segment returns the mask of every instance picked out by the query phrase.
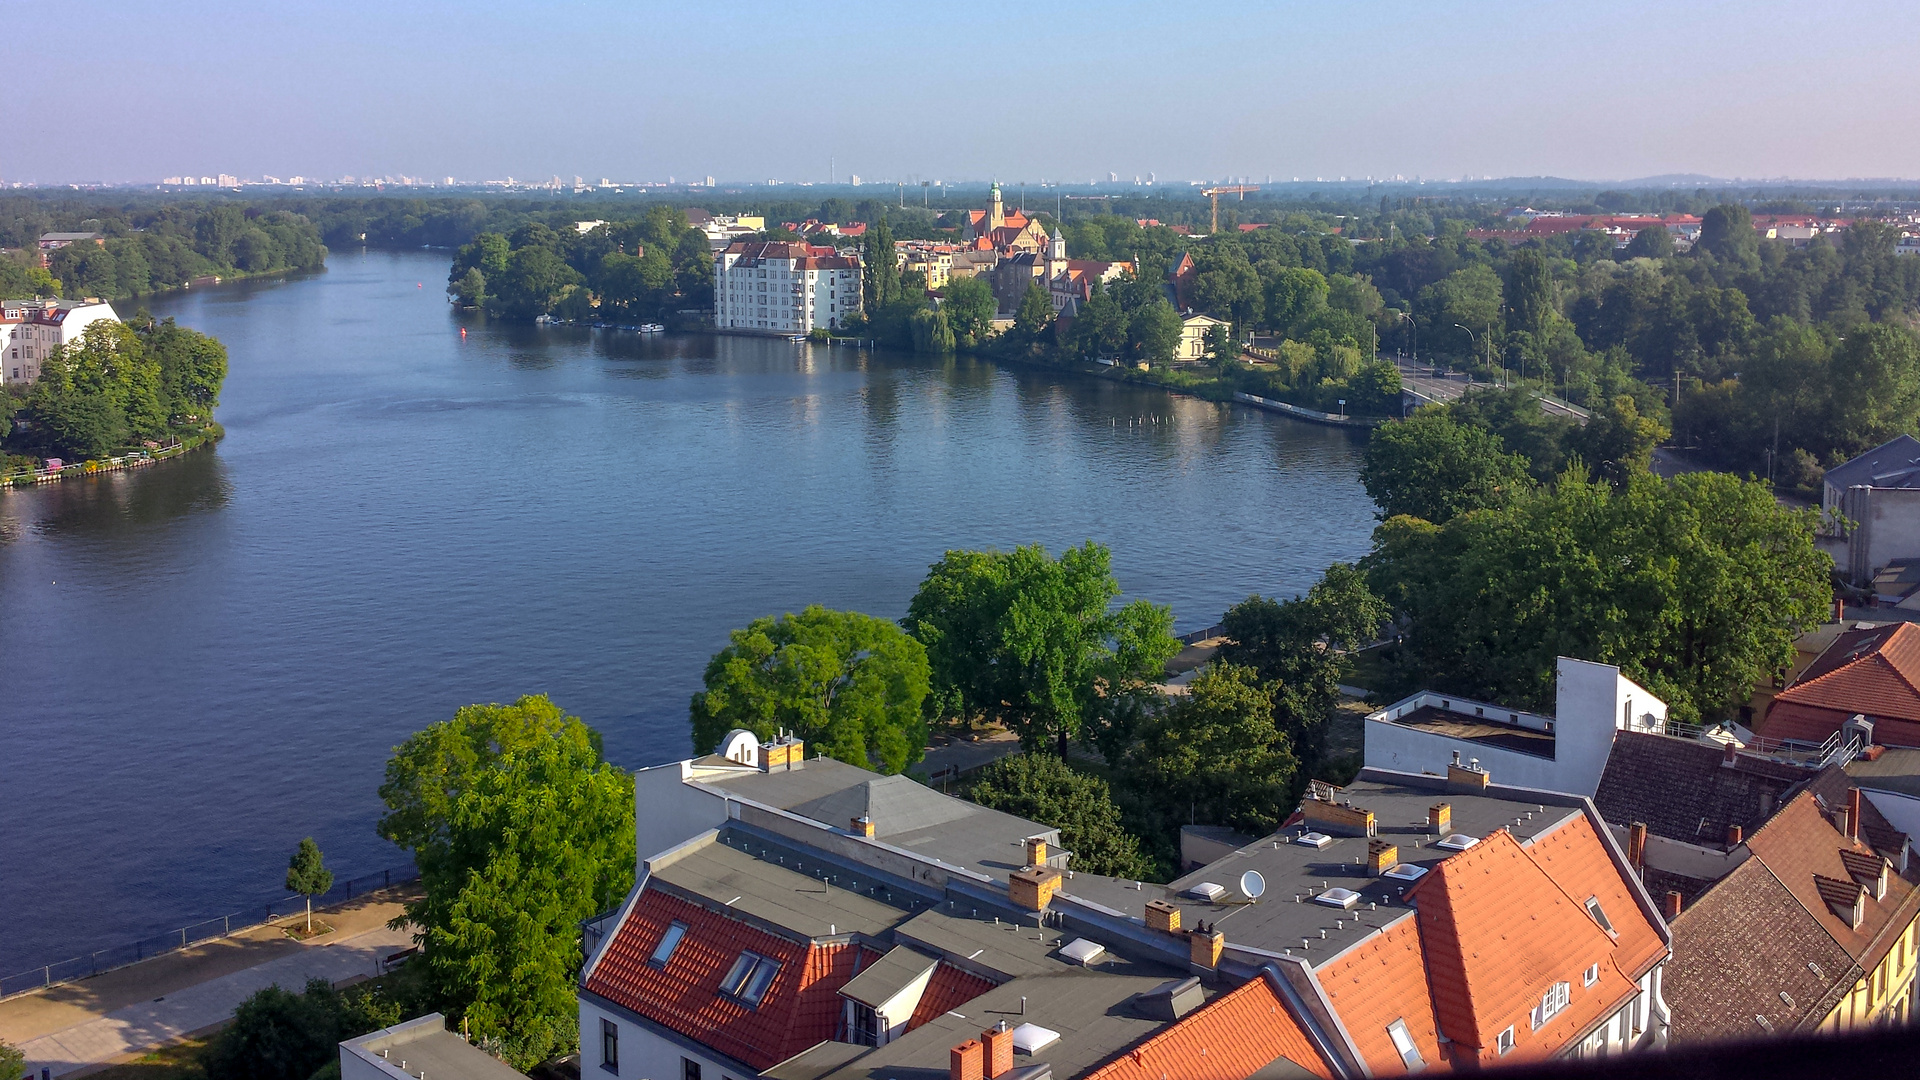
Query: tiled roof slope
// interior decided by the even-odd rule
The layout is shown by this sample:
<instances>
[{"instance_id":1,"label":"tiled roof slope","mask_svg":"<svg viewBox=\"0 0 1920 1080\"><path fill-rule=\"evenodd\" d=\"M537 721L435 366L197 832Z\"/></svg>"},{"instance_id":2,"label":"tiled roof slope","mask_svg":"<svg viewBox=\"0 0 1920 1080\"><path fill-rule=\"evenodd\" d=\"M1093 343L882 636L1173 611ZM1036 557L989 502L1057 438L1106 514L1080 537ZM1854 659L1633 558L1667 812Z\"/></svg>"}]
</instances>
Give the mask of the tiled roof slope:
<instances>
[{"instance_id":1,"label":"tiled roof slope","mask_svg":"<svg viewBox=\"0 0 1920 1080\"><path fill-rule=\"evenodd\" d=\"M1416 919L1407 916L1321 967L1315 974L1363 1061L1375 1076L1395 1076L1408 1071L1388 1033L1388 1028L1395 1020L1403 1021L1424 1062L1430 1066L1443 1061L1437 1024L1427 987L1426 960Z\"/></svg>"},{"instance_id":2,"label":"tiled roof slope","mask_svg":"<svg viewBox=\"0 0 1920 1080\"><path fill-rule=\"evenodd\" d=\"M1885 898L1876 900L1869 891L1860 928L1855 929L1831 911L1815 878L1853 882L1841 850L1871 855L1870 847L1841 835L1823 813L1811 792L1801 794L1746 842L1753 856L1763 862L1836 942L1865 969L1875 966L1920 909L1920 890L1899 875L1890 873Z\"/></svg>"},{"instance_id":3,"label":"tiled roof slope","mask_svg":"<svg viewBox=\"0 0 1920 1080\"><path fill-rule=\"evenodd\" d=\"M1663 975L1664 995L1671 1010L1671 1038L1675 1043L1758 1038L1770 1033L1755 1017L1764 1017L1773 1032L1783 1033L1815 1027L1858 979L1861 969L1760 859L1748 859L1673 922L1674 954Z\"/></svg>"},{"instance_id":4,"label":"tiled roof slope","mask_svg":"<svg viewBox=\"0 0 1920 1080\"><path fill-rule=\"evenodd\" d=\"M1618 1009L1635 991L1634 985L1612 960L1615 945L1582 905L1552 879L1507 830L1500 828L1469 849L1442 862L1412 889L1426 954L1435 1012L1443 1031L1455 1043L1454 1054L1488 1063L1498 1059L1497 1036L1511 1025L1515 1033L1514 1061L1554 1054L1585 1029ZM1559 981L1572 984L1567 1007L1537 1031L1529 1026L1529 1011ZM1637 907L1608 913L1617 928L1643 916ZM1582 971L1598 962L1600 977L1593 986L1583 986Z\"/></svg>"},{"instance_id":5,"label":"tiled roof slope","mask_svg":"<svg viewBox=\"0 0 1920 1080\"><path fill-rule=\"evenodd\" d=\"M1668 954L1668 942L1642 907L1622 868L1613 862L1606 844L1588 817L1582 815L1536 840L1526 849L1536 864L1585 912L1585 899L1595 897L1613 925L1612 961L1625 977L1635 980Z\"/></svg>"},{"instance_id":6,"label":"tiled roof slope","mask_svg":"<svg viewBox=\"0 0 1920 1080\"><path fill-rule=\"evenodd\" d=\"M766 932L661 891L646 889L596 964L585 990L761 1070L834 1036L842 1013L837 990L863 965L881 954L855 945L803 945ZM756 1009L720 996L719 983L744 949L780 962L781 970ZM663 970L647 961L670 923L677 920L689 928Z\"/></svg>"},{"instance_id":7,"label":"tiled roof slope","mask_svg":"<svg viewBox=\"0 0 1920 1080\"><path fill-rule=\"evenodd\" d=\"M956 968L944 962L937 965L908 1023L908 1031L917 1028L931 1019L953 1009L993 988L996 984L985 978Z\"/></svg>"},{"instance_id":8,"label":"tiled roof slope","mask_svg":"<svg viewBox=\"0 0 1920 1080\"><path fill-rule=\"evenodd\" d=\"M1332 1080L1333 1073L1271 983L1264 976L1253 979L1219 997L1088 1075L1088 1080L1244 1080L1282 1057L1324 1080Z\"/></svg>"},{"instance_id":9,"label":"tiled roof slope","mask_svg":"<svg viewBox=\"0 0 1920 1080\"><path fill-rule=\"evenodd\" d=\"M1902 855L1909 842L1907 834L1895 827L1869 798L1862 797L1859 836L1878 854L1887 858L1898 872ZM1805 790L1829 807L1845 806L1855 782L1845 765L1836 763L1822 770L1808 784ZM1920 861L1909 858L1905 875L1910 880L1920 879Z\"/></svg>"},{"instance_id":10,"label":"tiled roof slope","mask_svg":"<svg viewBox=\"0 0 1920 1080\"><path fill-rule=\"evenodd\" d=\"M1605 820L1619 826L1641 821L1653 835L1711 846L1724 842L1729 826L1737 825L1750 834L1784 801L1785 794L1808 776L1806 769L1738 753L1732 766L1726 765L1722 746L1650 733L1622 731L1617 734L1593 801Z\"/></svg>"},{"instance_id":11,"label":"tiled roof slope","mask_svg":"<svg viewBox=\"0 0 1920 1080\"><path fill-rule=\"evenodd\" d=\"M1875 741L1893 745L1920 745L1920 626L1904 622L1841 634L1795 682L1776 696L1768 711L1763 733L1775 739L1803 739L1819 743L1853 713L1864 714L1876 720Z\"/></svg>"}]
</instances>

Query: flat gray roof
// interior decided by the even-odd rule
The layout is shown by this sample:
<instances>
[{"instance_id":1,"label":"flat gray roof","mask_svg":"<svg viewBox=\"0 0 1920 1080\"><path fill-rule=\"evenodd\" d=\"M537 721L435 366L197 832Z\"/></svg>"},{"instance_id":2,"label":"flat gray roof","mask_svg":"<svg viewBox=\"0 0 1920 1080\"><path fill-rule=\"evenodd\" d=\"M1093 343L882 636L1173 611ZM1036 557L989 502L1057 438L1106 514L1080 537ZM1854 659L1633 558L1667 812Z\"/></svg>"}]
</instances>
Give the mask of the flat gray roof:
<instances>
[{"instance_id":1,"label":"flat gray roof","mask_svg":"<svg viewBox=\"0 0 1920 1080\"><path fill-rule=\"evenodd\" d=\"M939 958L904 946L897 946L888 951L879 959L862 970L838 991L843 996L873 1008L881 1007L937 965Z\"/></svg>"},{"instance_id":2,"label":"flat gray roof","mask_svg":"<svg viewBox=\"0 0 1920 1080\"><path fill-rule=\"evenodd\" d=\"M825 1041L760 1073L763 1080L817 1080L870 1051L870 1047L861 1044Z\"/></svg>"},{"instance_id":3,"label":"flat gray roof","mask_svg":"<svg viewBox=\"0 0 1920 1080\"><path fill-rule=\"evenodd\" d=\"M1396 719L1381 721L1477 744L1499 748L1551 760L1555 758L1555 736L1551 733L1503 721L1467 715L1429 705L1424 705Z\"/></svg>"},{"instance_id":4,"label":"flat gray roof","mask_svg":"<svg viewBox=\"0 0 1920 1080\"><path fill-rule=\"evenodd\" d=\"M408 1076L430 1075L440 1080L526 1080L525 1076L445 1028L443 1017L437 1014L430 1015L348 1041L346 1045L361 1052L361 1056L372 1059L377 1067L385 1061L392 1070L403 1067ZM381 1059L383 1049L387 1056Z\"/></svg>"},{"instance_id":5,"label":"flat gray roof","mask_svg":"<svg viewBox=\"0 0 1920 1080\"><path fill-rule=\"evenodd\" d=\"M1846 764L1845 770L1862 788L1888 791L1920 798L1920 749L1888 747L1875 760L1857 759Z\"/></svg>"},{"instance_id":6,"label":"flat gray roof","mask_svg":"<svg viewBox=\"0 0 1920 1080\"><path fill-rule=\"evenodd\" d=\"M907 918L907 911L807 875L804 860L795 860L798 870L753 856L715 838L691 848L653 869L651 879L809 939L854 933L879 935Z\"/></svg>"},{"instance_id":7,"label":"flat gray roof","mask_svg":"<svg viewBox=\"0 0 1920 1080\"><path fill-rule=\"evenodd\" d=\"M950 909L948 905L920 913L895 928L896 939L915 944L964 969L971 969L1003 979L1051 973L1071 966L1051 954L1071 938L1058 930L993 920L994 916L976 917L964 903Z\"/></svg>"}]
</instances>

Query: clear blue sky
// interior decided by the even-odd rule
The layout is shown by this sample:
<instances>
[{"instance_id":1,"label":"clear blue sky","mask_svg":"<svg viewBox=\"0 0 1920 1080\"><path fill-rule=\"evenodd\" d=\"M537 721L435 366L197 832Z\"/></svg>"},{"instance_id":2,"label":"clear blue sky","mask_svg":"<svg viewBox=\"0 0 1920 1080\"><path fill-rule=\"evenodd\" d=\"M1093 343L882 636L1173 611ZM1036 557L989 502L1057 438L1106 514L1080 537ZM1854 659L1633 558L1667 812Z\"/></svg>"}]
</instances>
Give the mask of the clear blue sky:
<instances>
[{"instance_id":1,"label":"clear blue sky","mask_svg":"<svg viewBox=\"0 0 1920 1080\"><path fill-rule=\"evenodd\" d=\"M80 5L0 0L8 31L6 115L45 122L45 137L16 125L0 151L0 181L147 180L180 173L538 177L825 180L832 155L842 176L1025 180L1144 176L1539 175L1617 179L1680 171L1743 177L1920 176L1920 82L1913 69L1914 5L1894 2L1634 2L998 3L603 2L146 0Z\"/></svg>"}]
</instances>

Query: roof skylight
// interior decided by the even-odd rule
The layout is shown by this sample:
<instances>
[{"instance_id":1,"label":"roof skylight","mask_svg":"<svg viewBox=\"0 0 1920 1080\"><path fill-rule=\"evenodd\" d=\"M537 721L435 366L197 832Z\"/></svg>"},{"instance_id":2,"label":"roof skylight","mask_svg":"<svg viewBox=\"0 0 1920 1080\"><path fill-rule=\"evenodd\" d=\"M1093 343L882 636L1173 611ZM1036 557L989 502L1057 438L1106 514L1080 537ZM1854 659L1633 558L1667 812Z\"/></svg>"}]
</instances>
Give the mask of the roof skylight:
<instances>
[{"instance_id":1,"label":"roof skylight","mask_svg":"<svg viewBox=\"0 0 1920 1080\"><path fill-rule=\"evenodd\" d=\"M1314 897L1314 902L1325 905L1345 909L1349 909L1355 906L1360 898L1360 894L1352 890L1337 887L1326 890Z\"/></svg>"},{"instance_id":2,"label":"roof skylight","mask_svg":"<svg viewBox=\"0 0 1920 1080\"><path fill-rule=\"evenodd\" d=\"M1417 865L1405 863L1400 863L1385 872L1380 876L1404 882L1412 882L1427 874L1427 869Z\"/></svg>"},{"instance_id":3,"label":"roof skylight","mask_svg":"<svg viewBox=\"0 0 1920 1080\"><path fill-rule=\"evenodd\" d=\"M1321 850L1331 843L1333 838L1329 835L1317 832L1308 832L1296 837L1294 842L1300 845L1312 847Z\"/></svg>"},{"instance_id":4,"label":"roof skylight","mask_svg":"<svg viewBox=\"0 0 1920 1080\"><path fill-rule=\"evenodd\" d=\"M1462 833L1453 833L1436 842L1433 846L1443 849L1458 852L1468 850L1480 841L1476 838Z\"/></svg>"}]
</instances>

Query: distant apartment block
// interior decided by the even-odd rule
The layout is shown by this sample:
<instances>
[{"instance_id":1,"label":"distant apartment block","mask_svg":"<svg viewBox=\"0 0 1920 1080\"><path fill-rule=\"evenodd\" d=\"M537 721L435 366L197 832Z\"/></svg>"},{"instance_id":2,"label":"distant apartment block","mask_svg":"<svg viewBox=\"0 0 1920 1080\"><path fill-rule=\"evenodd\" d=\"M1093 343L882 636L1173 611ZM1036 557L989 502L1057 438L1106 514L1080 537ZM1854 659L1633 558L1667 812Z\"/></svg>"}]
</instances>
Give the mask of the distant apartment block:
<instances>
[{"instance_id":1,"label":"distant apartment block","mask_svg":"<svg viewBox=\"0 0 1920 1080\"><path fill-rule=\"evenodd\" d=\"M735 242L715 256L715 326L722 331L775 335L804 335L816 328L836 329L861 309L861 262L857 255L838 255L832 247L816 247L803 242Z\"/></svg>"},{"instance_id":2,"label":"distant apartment block","mask_svg":"<svg viewBox=\"0 0 1920 1080\"><path fill-rule=\"evenodd\" d=\"M119 321L110 304L94 300L33 299L0 301L0 384L30 384L38 378L46 359L55 349L79 338L87 326L102 320Z\"/></svg>"}]
</instances>

